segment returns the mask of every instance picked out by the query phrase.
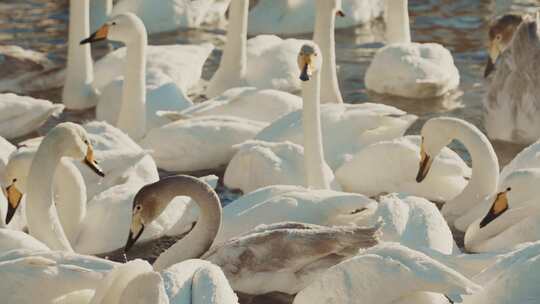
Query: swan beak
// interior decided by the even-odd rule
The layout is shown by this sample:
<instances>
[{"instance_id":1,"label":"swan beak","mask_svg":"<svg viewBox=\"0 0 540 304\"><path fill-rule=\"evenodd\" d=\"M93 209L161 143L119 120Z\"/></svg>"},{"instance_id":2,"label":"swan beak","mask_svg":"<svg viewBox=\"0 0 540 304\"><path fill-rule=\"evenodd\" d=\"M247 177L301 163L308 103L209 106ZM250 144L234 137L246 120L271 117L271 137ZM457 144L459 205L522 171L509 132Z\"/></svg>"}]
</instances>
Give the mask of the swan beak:
<instances>
[{"instance_id":1,"label":"swan beak","mask_svg":"<svg viewBox=\"0 0 540 304\"><path fill-rule=\"evenodd\" d=\"M6 225L9 224L13 217L21 201L23 194L17 189L15 185L15 181L13 181L13 183L6 188L6 194L8 202L8 210L7 212L5 221Z\"/></svg>"},{"instance_id":2,"label":"swan beak","mask_svg":"<svg viewBox=\"0 0 540 304\"><path fill-rule=\"evenodd\" d=\"M336 16L339 17L346 17L346 15L342 10L338 10L336 13Z\"/></svg>"},{"instance_id":3,"label":"swan beak","mask_svg":"<svg viewBox=\"0 0 540 304\"><path fill-rule=\"evenodd\" d=\"M304 82L309 81L310 79L311 73L310 68L312 59L311 56L313 55L305 54L300 54L299 57L299 66L301 67L301 71L300 80Z\"/></svg>"},{"instance_id":4,"label":"swan beak","mask_svg":"<svg viewBox=\"0 0 540 304\"><path fill-rule=\"evenodd\" d=\"M81 45L89 43L91 43L107 39L109 30L109 25L107 24L105 24L89 37L85 39L80 42Z\"/></svg>"},{"instance_id":5,"label":"swan beak","mask_svg":"<svg viewBox=\"0 0 540 304\"><path fill-rule=\"evenodd\" d=\"M145 225L134 219L132 223L127 241L124 249L124 253L127 253L137 241L140 237L144 231Z\"/></svg>"},{"instance_id":6,"label":"swan beak","mask_svg":"<svg viewBox=\"0 0 540 304\"><path fill-rule=\"evenodd\" d=\"M489 47L489 57L484 73L484 77L487 78L495 69L495 63L500 54L498 43L495 41L491 41Z\"/></svg>"},{"instance_id":7,"label":"swan beak","mask_svg":"<svg viewBox=\"0 0 540 304\"><path fill-rule=\"evenodd\" d=\"M480 228L484 227L508 210L508 199L507 195L510 190L511 192L511 188L508 188L506 191L498 193L494 202L488 213L482 220L480 223Z\"/></svg>"},{"instance_id":8,"label":"swan beak","mask_svg":"<svg viewBox=\"0 0 540 304\"><path fill-rule=\"evenodd\" d=\"M104 173L98 165L97 161L94 158L94 153L92 147L89 145L87 149L86 158L85 156L84 162L91 170L101 177L104 177L105 175Z\"/></svg>"},{"instance_id":9,"label":"swan beak","mask_svg":"<svg viewBox=\"0 0 540 304\"><path fill-rule=\"evenodd\" d=\"M425 151L425 149L423 144L422 142L421 150L421 154L420 152L421 158L419 168L416 178L416 182L420 183L425 179L428 174L431 167L433 161L432 157L428 155Z\"/></svg>"},{"instance_id":10,"label":"swan beak","mask_svg":"<svg viewBox=\"0 0 540 304\"><path fill-rule=\"evenodd\" d=\"M484 73L484 78L487 78L495 69L495 65L490 57L489 59L488 57L488 61L487 61Z\"/></svg>"}]
</instances>

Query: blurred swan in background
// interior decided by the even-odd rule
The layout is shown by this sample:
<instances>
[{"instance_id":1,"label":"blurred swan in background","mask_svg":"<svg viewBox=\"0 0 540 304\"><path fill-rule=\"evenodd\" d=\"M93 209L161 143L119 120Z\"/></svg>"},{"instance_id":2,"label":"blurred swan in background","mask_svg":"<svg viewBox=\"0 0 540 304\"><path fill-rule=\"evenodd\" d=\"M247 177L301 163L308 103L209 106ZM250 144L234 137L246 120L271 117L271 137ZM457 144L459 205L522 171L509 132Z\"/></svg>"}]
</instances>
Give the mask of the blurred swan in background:
<instances>
[{"instance_id":1,"label":"blurred swan in background","mask_svg":"<svg viewBox=\"0 0 540 304\"><path fill-rule=\"evenodd\" d=\"M458 87L460 78L458 69L454 64L452 53L441 45L436 43L417 43L411 42L411 37L408 8L408 0L386 0L386 40L388 44L377 52L368 69L365 76L365 84L368 89L380 94L386 94L411 98L426 98L442 96Z\"/></svg>"},{"instance_id":2,"label":"blurred swan in background","mask_svg":"<svg viewBox=\"0 0 540 304\"><path fill-rule=\"evenodd\" d=\"M540 17L537 13L536 19L530 16L505 15L495 20L490 29L490 44L489 48L490 60L486 69L486 75L493 70L492 66L497 62L495 74L489 86L489 90L484 99L484 122L489 138L525 144L535 142L540 136L540 121L537 117L540 113L540 100L538 100L538 71L536 62L538 53Z\"/></svg>"}]
</instances>

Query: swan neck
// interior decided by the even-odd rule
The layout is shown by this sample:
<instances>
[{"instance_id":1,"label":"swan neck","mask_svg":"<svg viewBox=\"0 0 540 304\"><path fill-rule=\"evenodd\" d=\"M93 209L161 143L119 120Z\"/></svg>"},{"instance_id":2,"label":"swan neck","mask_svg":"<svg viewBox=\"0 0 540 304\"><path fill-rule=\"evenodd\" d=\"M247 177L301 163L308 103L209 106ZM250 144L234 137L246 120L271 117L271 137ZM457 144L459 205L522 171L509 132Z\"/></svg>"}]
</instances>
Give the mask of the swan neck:
<instances>
[{"instance_id":1,"label":"swan neck","mask_svg":"<svg viewBox=\"0 0 540 304\"><path fill-rule=\"evenodd\" d=\"M220 66L223 66L227 74L240 79L245 77L247 69L247 31L248 19L249 1L245 0L232 0L230 4L230 9L229 22L227 27L226 44L223 53Z\"/></svg>"},{"instance_id":2,"label":"swan neck","mask_svg":"<svg viewBox=\"0 0 540 304\"><path fill-rule=\"evenodd\" d=\"M53 197L53 181L50 177L53 172L55 172L62 156L62 151L60 151L60 145L62 138L50 136L46 136L40 145L31 166L28 179L29 187L27 194L26 214L27 218L29 233L37 239L44 243L52 250L73 251L69 242L59 221Z\"/></svg>"},{"instance_id":3,"label":"swan neck","mask_svg":"<svg viewBox=\"0 0 540 304\"><path fill-rule=\"evenodd\" d=\"M92 106L90 99L87 92L93 81L93 66L91 54L91 48L89 44L80 45L80 41L89 36L90 32L89 25L89 0L79 0L75 1L69 1L70 5L69 24L68 49L66 75L66 80L63 91L63 100L68 108L78 109L87 108Z\"/></svg>"},{"instance_id":4,"label":"swan neck","mask_svg":"<svg viewBox=\"0 0 540 304\"><path fill-rule=\"evenodd\" d=\"M306 186L315 189L330 189L330 183L324 173L324 166L325 162L324 158L321 123L320 108L320 86L321 78L319 69L313 75L310 81L302 82L303 112L303 117L302 115L304 134L304 155L306 182Z\"/></svg>"},{"instance_id":5,"label":"swan neck","mask_svg":"<svg viewBox=\"0 0 540 304\"><path fill-rule=\"evenodd\" d=\"M399 43L410 43L411 41L410 25L408 7L408 0L386 0L386 39L388 44Z\"/></svg>"},{"instance_id":6,"label":"swan neck","mask_svg":"<svg viewBox=\"0 0 540 304\"><path fill-rule=\"evenodd\" d=\"M460 141L465 147L470 155L472 163L472 174L469 182L462 192L456 197L446 204L448 208L454 208L458 207L462 210L467 210L470 206L471 201L476 203L482 201L485 197L495 193L498 184L499 174L499 166L496 154L492 146L486 136L478 130L466 126L462 124L458 124L454 129L455 133L454 139Z\"/></svg>"},{"instance_id":7,"label":"swan neck","mask_svg":"<svg viewBox=\"0 0 540 304\"><path fill-rule=\"evenodd\" d=\"M321 100L322 103L343 103L343 99L339 88L339 84L337 74L335 44L335 22L336 10L328 10L323 6L324 2L317 1L315 26L313 40L320 48L323 58L323 63L321 69L321 79L322 83Z\"/></svg>"},{"instance_id":8,"label":"swan neck","mask_svg":"<svg viewBox=\"0 0 540 304\"><path fill-rule=\"evenodd\" d=\"M143 138L146 132L146 86L145 82L146 66L146 56L147 38L146 33L139 33L136 38L126 42L126 49L127 55L124 70L124 82L121 107L118 120L118 127L135 140L139 140Z\"/></svg>"},{"instance_id":9,"label":"swan neck","mask_svg":"<svg viewBox=\"0 0 540 304\"><path fill-rule=\"evenodd\" d=\"M199 218L195 226L191 232L160 255L154 263L154 270L159 271L163 270L168 267L183 261L194 258L200 258L211 246L219 231L222 220L222 210L219 198L213 189L207 184L195 178L184 178L180 179L174 179L165 181L166 185L161 189L159 195L162 197L158 200L169 202L177 196L189 196L199 206Z\"/></svg>"}]
</instances>

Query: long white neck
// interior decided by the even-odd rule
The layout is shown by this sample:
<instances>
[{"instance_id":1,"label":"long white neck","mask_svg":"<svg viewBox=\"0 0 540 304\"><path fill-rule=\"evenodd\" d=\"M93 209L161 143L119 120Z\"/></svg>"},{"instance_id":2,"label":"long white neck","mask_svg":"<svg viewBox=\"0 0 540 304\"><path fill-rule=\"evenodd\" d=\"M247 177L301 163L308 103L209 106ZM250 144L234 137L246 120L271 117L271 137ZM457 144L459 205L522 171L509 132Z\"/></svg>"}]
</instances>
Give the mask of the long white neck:
<instances>
[{"instance_id":1,"label":"long white neck","mask_svg":"<svg viewBox=\"0 0 540 304\"><path fill-rule=\"evenodd\" d=\"M449 221L472 208L472 205L481 202L488 196L494 194L497 190L499 175L499 168L498 159L492 146L486 136L479 130L467 124L461 123L454 123L451 127L455 138L462 143L470 154L472 165L472 175L468 184L459 195L444 205L442 209L443 214Z\"/></svg>"},{"instance_id":2,"label":"long white neck","mask_svg":"<svg viewBox=\"0 0 540 304\"><path fill-rule=\"evenodd\" d=\"M87 198L85 181L77 167L68 159L62 159L57 167L54 178L54 188L56 207L59 219L68 240L72 244L76 244L81 225L86 215L87 208L86 207Z\"/></svg>"},{"instance_id":3,"label":"long white neck","mask_svg":"<svg viewBox=\"0 0 540 304\"><path fill-rule=\"evenodd\" d=\"M335 27L335 21L336 11L332 9L327 9L325 2L317 1L315 26L313 40L320 48L323 58L323 62L321 70L322 85L321 90L321 103L343 103L343 99L339 87L336 64L335 41L335 35L334 31Z\"/></svg>"},{"instance_id":4,"label":"long white neck","mask_svg":"<svg viewBox=\"0 0 540 304\"><path fill-rule=\"evenodd\" d=\"M232 0L230 4L229 13L229 22L227 28L226 42L218 70L215 73L209 83L206 94L210 98L218 95L227 89L244 85L247 69L247 32L249 5L249 0Z\"/></svg>"},{"instance_id":5,"label":"long white neck","mask_svg":"<svg viewBox=\"0 0 540 304\"><path fill-rule=\"evenodd\" d=\"M164 186L159 193L161 200L169 202L176 196L187 196L192 198L198 205L200 213L197 223L191 232L160 255L153 265L155 270L159 271L163 270L172 265L189 259L201 257L211 246L220 229L222 217L222 210L219 198L213 189L207 184L197 179L183 176L179 176L164 182Z\"/></svg>"},{"instance_id":6,"label":"long white neck","mask_svg":"<svg viewBox=\"0 0 540 304\"><path fill-rule=\"evenodd\" d=\"M325 163L323 148L322 132L320 110L320 86L321 78L319 69L313 75L309 81L302 82L303 112L303 120L304 156L306 180L306 186L316 189L330 189L330 181L325 177L323 164Z\"/></svg>"},{"instance_id":7,"label":"long white neck","mask_svg":"<svg viewBox=\"0 0 540 304\"><path fill-rule=\"evenodd\" d=\"M400 43L411 43L411 38L408 7L408 0L386 0L386 38L387 44Z\"/></svg>"},{"instance_id":8,"label":"long white neck","mask_svg":"<svg viewBox=\"0 0 540 304\"><path fill-rule=\"evenodd\" d=\"M130 41L126 42L127 56L124 69L124 82L122 98L122 103L119 115L117 126L128 134L132 138L136 140L142 139L146 132L146 86L145 82L146 66L146 57L147 37L146 32L140 33Z\"/></svg>"},{"instance_id":9,"label":"long white neck","mask_svg":"<svg viewBox=\"0 0 540 304\"><path fill-rule=\"evenodd\" d=\"M80 45L80 41L89 36L90 32L89 25L89 0L70 0L69 34L68 43L68 52L66 78L63 91L63 101L67 108L77 110L86 109L96 105L97 100L93 94L92 84L93 80L93 65L91 55L91 48L89 44Z\"/></svg>"},{"instance_id":10,"label":"long white neck","mask_svg":"<svg viewBox=\"0 0 540 304\"><path fill-rule=\"evenodd\" d=\"M55 171L62 156L62 151L60 151L59 144L62 140L61 136L47 136L41 143L32 163L29 174L28 181L29 188L27 195L26 215L29 232L32 236L46 244L51 250L73 251L69 242L59 221L53 197L53 180L50 175Z\"/></svg>"},{"instance_id":11,"label":"long white neck","mask_svg":"<svg viewBox=\"0 0 540 304\"><path fill-rule=\"evenodd\" d=\"M90 28L91 32L95 31L102 25L106 22L112 11L113 5L113 0L91 0L90 5Z\"/></svg>"}]
</instances>

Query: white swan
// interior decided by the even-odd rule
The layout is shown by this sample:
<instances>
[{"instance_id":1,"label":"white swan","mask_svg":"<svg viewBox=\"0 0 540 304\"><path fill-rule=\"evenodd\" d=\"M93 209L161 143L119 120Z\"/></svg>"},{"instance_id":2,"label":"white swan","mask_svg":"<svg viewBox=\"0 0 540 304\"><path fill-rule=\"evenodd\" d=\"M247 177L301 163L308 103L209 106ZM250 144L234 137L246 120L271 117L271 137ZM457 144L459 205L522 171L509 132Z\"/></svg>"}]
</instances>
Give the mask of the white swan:
<instances>
[{"instance_id":1,"label":"white swan","mask_svg":"<svg viewBox=\"0 0 540 304\"><path fill-rule=\"evenodd\" d=\"M296 62L293 60L304 41L293 39L283 40L276 36L259 36L247 41L247 31L249 0L231 0L230 7L229 23L227 27L227 40L219 67L208 84L205 95L212 98L233 87L251 86L259 88L271 88L286 91L297 91L300 85L297 77Z\"/></svg>"},{"instance_id":2,"label":"white swan","mask_svg":"<svg viewBox=\"0 0 540 304\"><path fill-rule=\"evenodd\" d=\"M353 155L350 160L337 169L335 173L337 181L345 191L360 193L370 196L376 196L382 193L390 193L394 192L405 193L426 198L432 201L443 202L449 201L461 193L467 184L471 174L470 169L457 153L447 148L443 149L434 160L430 173L422 183L417 183L415 179L419 161L421 140L420 136L406 136L389 141L382 141L363 148Z\"/></svg>"},{"instance_id":3,"label":"white swan","mask_svg":"<svg viewBox=\"0 0 540 304\"><path fill-rule=\"evenodd\" d=\"M27 304L36 303L53 304L60 297L73 292L95 289L103 280L106 276L117 264L113 262L89 256L85 256L61 251L43 251L13 250L0 255L0 277L2 281L0 288L3 300L9 303L16 303Z\"/></svg>"},{"instance_id":4,"label":"white swan","mask_svg":"<svg viewBox=\"0 0 540 304\"><path fill-rule=\"evenodd\" d=\"M536 97L538 90L535 78L538 72L535 62L539 50L538 45L539 41L540 15L535 19L530 16L524 16L506 15L499 19L491 26L490 35L490 63L496 61L500 54L495 74L483 102L484 114L484 123L489 137L493 139L522 143L533 143L540 137L540 122L537 118L539 103ZM489 63L486 72L490 69Z\"/></svg>"},{"instance_id":5,"label":"white swan","mask_svg":"<svg viewBox=\"0 0 540 304\"><path fill-rule=\"evenodd\" d=\"M478 204L492 195L497 191L499 179L499 166L497 157L493 148L486 136L477 128L473 125L460 119L454 118L442 117L432 119L426 122L421 130L422 140L420 155L421 158L417 176L417 181L422 182L428 174L434 159L445 146L455 139L461 142L470 154L472 163L472 171L470 181L460 194L445 203L441 211L451 226L455 225L458 218L464 216ZM455 228L462 229L466 229L467 225Z\"/></svg>"},{"instance_id":6,"label":"white swan","mask_svg":"<svg viewBox=\"0 0 540 304\"><path fill-rule=\"evenodd\" d=\"M252 8L249 15L249 34L285 34L289 35L305 33L310 33L313 29L315 16L318 12L314 5L314 1L306 0L297 1L287 0L260 0L255 7ZM383 14L384 8L384 1L378 0L343 0L343 8L347 16L336 23L337 28L344 28L367 23Z\"/></svg>"},{"instance_id":7,"label":"white swan","mask_svg":"<svg viewBox=\"0 0 540 304\"><path fill-rule=\"evenodd\" d=\"M295 297L293 304L322 303L355 303L360 299L367 303L395 304L400 303L415 303L419 304L448 303L448 299L457 303L461 302L463 296L479 292L483 288L452 269L432 259L426 255L397 244L389 243L384 243L374 247L360 252L358 256L353 257L329 269Z\"/></svg>"},{"instance_id":8,"label":"white swan","mask_svg":"<svg viewBox=\"0 0 540 304\"><path fill-rule=\"evenodd\" d=\"M104 120L117 125L134 139L141 139L147 130L160 126L160 119L156 114L157 110L181 110L193 104L183 92L172 81L156 84L151 84L146 92L146 58L147 36L143 23L134 14L126 13L115 17L109 22L104 25L95 33L80 43L89 43L105 39L120 41L126 44L126 60L124 68L124 77L122 93L118 95L118 82L111 83L103 90L97 110L97 120ZM147 93L149 98L147 103Z\"/></svg>"},{"instance_id":9,"label":"white swan","mask_svg":"<svg viewBox=\"0 0 540 304\"><path fill-rule=\"evenodd\" d=\"M411 39L408 10L408 0L386 0L387 42L390 44L378 51L367 71L365 77L366 87L370 90L382 94L387 94L411 98L426 98L442 96L458 87L460 76L450 52L440 44L432 43L412 43Z\"/></svg>"},{"instance_id":10,"label":"white swan","mask_svg":"<svg viewBox=\"0 0 540 304\"><path fill-rule=\"evenodd\" d=\"M25 96L20 96L9 93L7 94L0 94L0 136L11 139L23 136L34 131L40 127L51 117L57 117L63 110L65 106L58 104L54 104L49 101Z\"/></svg>"},{"instance_id":11,"label":"white swan","mask_svg":"<svg viewBox=\"0 0 540 304\"><path fill-rule=\"evenodd\" d=\"M89 45L79 46L79 42L90 35L88 20L89 10L88 0L70 2L70 33L68 43L68 54L66 74L66 80L63 93L63 100L67 108L77 110L93 107L98 103L100 93L106 92L102 98L108 100L122 96L122 82L117 80L123 75L126 59L126 48L121 48L104 57L93 66ZM146 47L146 69L143 75L146 80L146 91L149 103L155 102L159 109L165 102L159 97L180 99L184 96L182 92L190 89L199 82L203 65L214 47L210 43L199 45L180 45L150 46ZM167 110L166 106L160 109ZM101 31L102 35L107 33ZM117 100L115 104L120 104Z\"/></svg>"},{"instance_id":12,"label":"white swan","mask_svg":"<svg viewBox=\"0 0 540 304\"><path fill-rule=\"evenodd\" d=\"M511 173L502 183L500 188L504 189L495 196L489 209L484 215L473 222L466 231L465 238L465 247L468 251L475 252L487 252L512 250L517 246L523 243L540 240L540 226L537 224L540 217L539 193L536 186L540 180L540 169L537 168L533 169L527 169L517 170Z\"/></svg>"},{"instance_id":13,"label":"white swan","mask_svg":"<svg viewBox=\"0 0 540 304\"><path fill-rule=\"evenodd\" d=\"M174 176L144 187L134 199L133 215L129 238L126 244L126 251L132 246L148 224L165 208L171 199L179 195L189 195L199 205L201 212L200 218L191 232L159 256L154 265L155 270L161 270L184 260L201 256L205 259L221 267L234 290L249 294L260 294L277 291L293 294L300 290L325 268L342 260L360 248L371 246L377 243L376 235L377 228L369 229L352 226L336 227L332 228L291 222L259 227L240 237L210 249L221 224L222 212L218 196L208 185L192 177L186 176ZM270 264L266 263L269 259L276 262ZM294 252L302 252L301 256L294 254Z\"/></svg>"}]
</instances>

